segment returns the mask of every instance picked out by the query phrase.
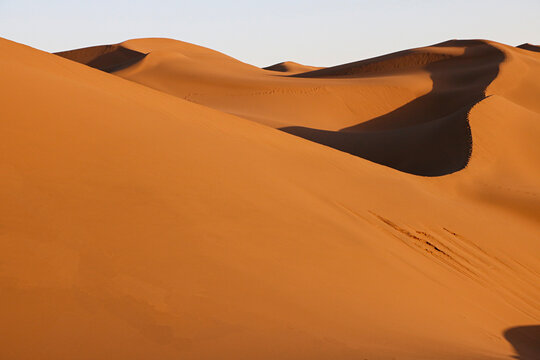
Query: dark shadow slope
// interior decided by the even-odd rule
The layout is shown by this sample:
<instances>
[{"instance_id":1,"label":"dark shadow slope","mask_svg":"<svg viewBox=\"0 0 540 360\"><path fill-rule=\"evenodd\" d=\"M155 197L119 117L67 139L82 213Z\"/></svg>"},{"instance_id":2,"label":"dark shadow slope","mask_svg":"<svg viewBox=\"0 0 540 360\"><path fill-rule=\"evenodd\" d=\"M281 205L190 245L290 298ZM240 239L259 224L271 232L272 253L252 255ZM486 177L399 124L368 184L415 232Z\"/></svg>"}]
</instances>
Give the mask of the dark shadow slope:
<instances>
[{"instance_id":1,"label":"dark shadow slope","mask_svg":"<svg viewBox=\"0 0 540 360\"><path fill-rule=\"evenodd\" d=\"M529 43L525 43L518 46L516 47L519 48L535 52L540 52L540 46L534 45Z\"/></svg>"},{"instance_id":2,"label":"dark shadow slope","mask_svg":"<svg viewBox=\"0 0 540 360\"><path fill-rule=\"evenodd\" d=\"M106 72L114 72L130 66L138 62L144 58L146 54L129 49L117 44L113 45L103 45L55 53L57 55L89 66Z\"/></svg>"},{"instance_id":3,"label":"dark shadow slope","mask_svg":"<svg viewBox=\"0 0 540 360\"><path fill-rule=\"evenodd\" d=\"M281 72L286 72L290 71L289 67L287 66L287 62L283 62L279 63L265 67L262 68L265 70L267 70Z\"/></svg>"},{"instance_id":4,"label":"dark shadow slope","mask_svg":"<svg viewBox=\"0 0 540 360\"><path fill-rule=\"evenodd\" d=\"M321 67L317 67L305 65L290 61L286 61L262 68L265 70L284 73L288 75L296 74L300 73L304 73L317 70L322 69Z\"/></svg>"},{"instance_id":5,"label":"dark shadow slope","mask_svg":"<svg viewBox=\"0 0 540 360\"><path fill-rule=\"evenodd\" d=\"M467 165L472 151L472 139L468 121L468 113L475 104L485 98L485 89L498 75L499 65L505 58L504 53L486 42L479 40L454 40L436 45L434 47L465 47L464 54L459 56L444 54L444 49L436 53L443 56L420 67L429 72L433 83L432 91L387 114L339 131L328 131L302 127L288 127L280 129L286 132L408 173L426 176L439 176L459 171ZM405 57L405 64L399 65L399 53L389 55L394 68L405 69L411 65L410 51L401 52ZM365 61L371 69L382 69L372 61ZM418 62L413 62L412 66L417 66ZM389 70L386 64L383 69ZM318 72L311 72L311 76Z\"/></svg>"},{"instance_id":6,"label":"dark shadow slope","mask_svg":"<svg viewBox=\"0 0 540 360\"><path fill-rule=\"evenodd\" d=\"M507 341L511 343L517 354L516 359L523 360L540 360L540 325L531 325L529 326L520 326L507 329L503 334Z\"/></svg>"}]
</instances>

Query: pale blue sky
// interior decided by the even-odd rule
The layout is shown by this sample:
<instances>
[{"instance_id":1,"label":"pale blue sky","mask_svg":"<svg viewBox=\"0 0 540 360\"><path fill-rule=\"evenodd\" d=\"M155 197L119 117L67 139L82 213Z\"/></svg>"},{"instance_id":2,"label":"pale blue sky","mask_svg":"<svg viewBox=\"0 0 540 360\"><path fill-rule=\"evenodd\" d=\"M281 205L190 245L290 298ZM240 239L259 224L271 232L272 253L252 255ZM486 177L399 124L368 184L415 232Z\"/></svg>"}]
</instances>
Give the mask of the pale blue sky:
<instances>
[{"instance_id":1,"label":"pale blue sky","mask_svg":"<svg viewBox=\"0 0 540 360\"><path fill-rule=\"evenodd\" d=\"M454 38L483 38L514 45L526 42L540 43L540 0L456 0L452 1L402 0L340 0L324 1L320 0L226 1L210 0L188 1L158 0L0 0L0 36L48 51L56 51L101 44L114 43L137 37L169 37L209 47L254 65L263 66L286 60L291 60L311 65L329 66L362 59L408 48L432 44Z\"/></svg>"}]
</instances>

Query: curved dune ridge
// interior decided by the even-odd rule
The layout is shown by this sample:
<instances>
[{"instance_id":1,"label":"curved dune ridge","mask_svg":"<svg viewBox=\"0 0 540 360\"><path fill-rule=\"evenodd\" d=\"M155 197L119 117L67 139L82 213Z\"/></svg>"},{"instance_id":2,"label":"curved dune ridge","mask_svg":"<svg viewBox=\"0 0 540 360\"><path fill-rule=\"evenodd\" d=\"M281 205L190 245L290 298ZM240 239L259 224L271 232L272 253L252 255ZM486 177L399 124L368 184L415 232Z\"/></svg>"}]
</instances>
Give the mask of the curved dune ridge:
<instances>
[{"instance_id":1,"label":"curved dune ridge","mask_svg":"<svg viewBox=\"0 0 540 360\"><path fill-rule=\"evenodd\" d=\"M332 77L355 76L360 76L372 73L381 73L401 71L416 69L447 59L450 59L458 55L461 49L451 49L454 51L441 51L441 47L450 47L450 43L461 47L469 41L457 41L453 40L430 47L401 51L373 58L308 72L295 75L299 77Z\"/></svg>"},{"instance_id":2,"label":"curved dune ridge","mask_svg":"<svg viewBox=\"0 0 540 360\"><path fill-rule=\"evenodd\" d=\"M206 48L170 39L135 39L117 45L147 56L111 74L86 65L96 54L75 57L80 63L0 38L1 120L0 233L0 359L330 359L481 360L538 358L540 311L540 145L540 56L535 52L484 40L453 41L411 51L443 54L436 59L416 61L406 53L403 65L394 54L389 65L369 65L371 72L342 76L299 76L260 69ZM290 135L291 128L309 130L309 134Z\"/></svg>"},{"instance_id":3,"label":"curved dune ridge","mask_svg":"<svg viewBox=\"0 0 540 360\"><path fill-rule=\"evenodd\" d=\"M150 57L136 66L117 72L119 76L197 103L263 123L303 138L409 173L426 176L439 176L461 170L467 165L472 149L472 143L467 116L473 105L485 98L485 89L497 76L499 64L505 60L505 54L490 42L478 40L452 40L424 48L402 51L388 55L343 65L295 74L290 65L284 74L294 77L278 77L235 61L235 68L223 66L233 61L221 54L193 45L166 39L142 39L130 41L128 46L135 50L150 51ZM192 61L193 54L204 52L205 56ZM151 46L151 42L159 43L157 50Z\"/></svg>"},{"instance_id":4,"label":"curved dune ridge","mask_svg":"<svg viewBox=\"0 0 540 360\"><path fill-rule=\"evenodd\" d=\"M342 74L363 74L375 71L401 71L422 66L423 70L428 71L434 85L430 92L382 116L336 131L328 131L303 127L288 127L282 129L290 133L400 170L419 175L432 176L444 175L463 169L468 163L473 144L467 117L472 107L485 98L485 89L497 76L499 64L505 59L504 52L484 41L449 41L425 50L416 50L412 52L402 52L371 60L339 66L333 71L330 67L322 76ZM462 54L457 56L444 51L446 47L462 49ZM308 76L321 76L316 74L321 72L313 72Z\"/></svg>"}]
</instances>

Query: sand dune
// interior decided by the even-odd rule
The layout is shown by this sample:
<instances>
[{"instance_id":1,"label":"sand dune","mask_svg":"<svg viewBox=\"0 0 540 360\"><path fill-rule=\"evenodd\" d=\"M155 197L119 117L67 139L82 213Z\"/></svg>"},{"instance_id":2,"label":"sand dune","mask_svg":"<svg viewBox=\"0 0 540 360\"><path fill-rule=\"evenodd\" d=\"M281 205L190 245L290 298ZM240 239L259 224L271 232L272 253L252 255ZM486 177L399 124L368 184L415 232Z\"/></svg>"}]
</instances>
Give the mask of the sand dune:
<instances>
[{"instance_id":1,"label":"sand dune","mask_svg":"<svg viewBox=\"0 0 540 360\"><path fill-rule=\"evenodd\" d=\"M497 76L499 64L504 60L504 53L488 43L481 41L450 41L437 46L412 52L402 52L357 63L348 64L306 74L310 76L329 76L329 74L362 74L380 71L402 71L421 66L429 73L434 86L430 92L382 116L336 131L326 131L302 127L289 127L282 129L290 133L400 170L419 175L438 176L461 170L467 165L472 149L472 141L467 116L473 106L485 97L485 89ZM456 56L452 54L457 48L461 55ZM447 47L453 51L446 52Z\"/></svg>"},{"instance_id":2,"label":"sand dune","mask_svg":"<svg viewBox=\"0 0 540 360\"><path fill-rule=\"evenodd\" d=\"M293 74L304 73L309 71L313 71L322 69L322 67L318 67L303 65L295 62L289 61L279 63L263 68L263 69L272 71L283 72L289 74Z\"/></svg>"},{"instance_id":3,"label":"sand dune","mask_svg":"<svg viewBox=\"0 0 540 360\"><path fill-rule=\"evenodd\" d=\"M417 175L439 176L457 171L466 167L471 151L471 139L466 116L473 105L485 97L484 91L497 75L499 65L505 58L505 54L489 42L472 40L466 41L453 40L425 48L409 50L358 62L293 75L300 78L280 77L250 68L224 69L220 64L223 55L213 54L192 65L176 60L175 40L155 39L131 41L149 41L172 42L167 53L161 52L133 67L117 72L119 76L197 103L263 123L293 134L375 162ZM201 51L200 47L182 45L182 54ZM424 90L411 93L411 88Z\"/></svg>"},{"instance_id":4,"label":"sand dune","mask_svg":"<svg viewBox=\"0 0 540 360\"><path fill-rule=\"evenodd\" d=\"M136 39L113 46L146 55L119 71L84 65L98 59L111 66L123 57L108 48L70 52L74 61L0 39L2 88L0 207L2 260L0 264L0 357L8 359L225 359L535 359L538 354L538 326L540 319L540 149L539 60L537 53L487 41L453 41L335 68L321 75L294 75L261 69L208 49L168 39ZM329 132L322 139L290 135L291 127ZM327 75L350 68L352 73Z\"/></svg>"},{"instance_id":5,"label":"sand dune","mask_svg":"<svg viewBox=\"0 0 540 360\"><path fill-rule=\"evenodd\" d=\"M463 47L471 43L470 41L459 41L453 40L429 47L402 51L365 60L336 66L296 75L300 77L352 77L375 73L383 73L401 71L405 71L413 69L418 69L437 62L455 57L463 54Z\"/></svg>"},{"instance_id":6,"label":"sand dune","mask_svg":"<svg viewBox=\"0 0 540 360\"><path fill-rule=\"evenodd\" d=\"M357 124L360 118L369 118L384 114L430 91L431 83L428 74L402 74L386 78L363 79L353 83L347 80L323 81L316 79L307 79L302 81L273 71L268 71L245 64L226 56L194 45L167 39L136 39L122 44L127 47L142 52L149 51L148 56L136 65L114 73L122 77L193 102L269 125L276 128L299 125L333 130Z\"/></svg>"},{"instance_id":7,"label":"sand dune","mask_svg":"<svg viewBox=\"0 0 540 360\"><path fill-rule=\"evenodd\" d=\"M527 43L525 43L518 46L517 47L519 48L528 50L536 52L540 52L540 46L535 45Z\"/></svg>"}]
</instances>

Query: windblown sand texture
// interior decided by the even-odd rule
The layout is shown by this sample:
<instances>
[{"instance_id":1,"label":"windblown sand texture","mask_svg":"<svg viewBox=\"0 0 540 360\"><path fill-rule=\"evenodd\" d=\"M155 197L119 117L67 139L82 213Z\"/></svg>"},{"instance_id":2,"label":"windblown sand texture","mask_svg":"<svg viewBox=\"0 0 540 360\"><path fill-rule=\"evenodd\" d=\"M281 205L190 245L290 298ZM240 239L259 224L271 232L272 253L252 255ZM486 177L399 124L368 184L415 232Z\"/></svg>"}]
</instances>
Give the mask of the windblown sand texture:
<instances>
[{"instance_id":1,"label":"windblown sand texture","mask_svg":"<svg viewBox=\"0 0 540 360\"><path fill-rule=\"evenodd\" d=\"M324 69L287 61L262 69L206 48L174 40L152 38L50 54L0 38L1 111L0 242L0 359L171 359L198 360L231 359L434 360L540 359L540 54L534 45L513 47L485 40L454 40Z\"/></svg>"}]
</instances>

